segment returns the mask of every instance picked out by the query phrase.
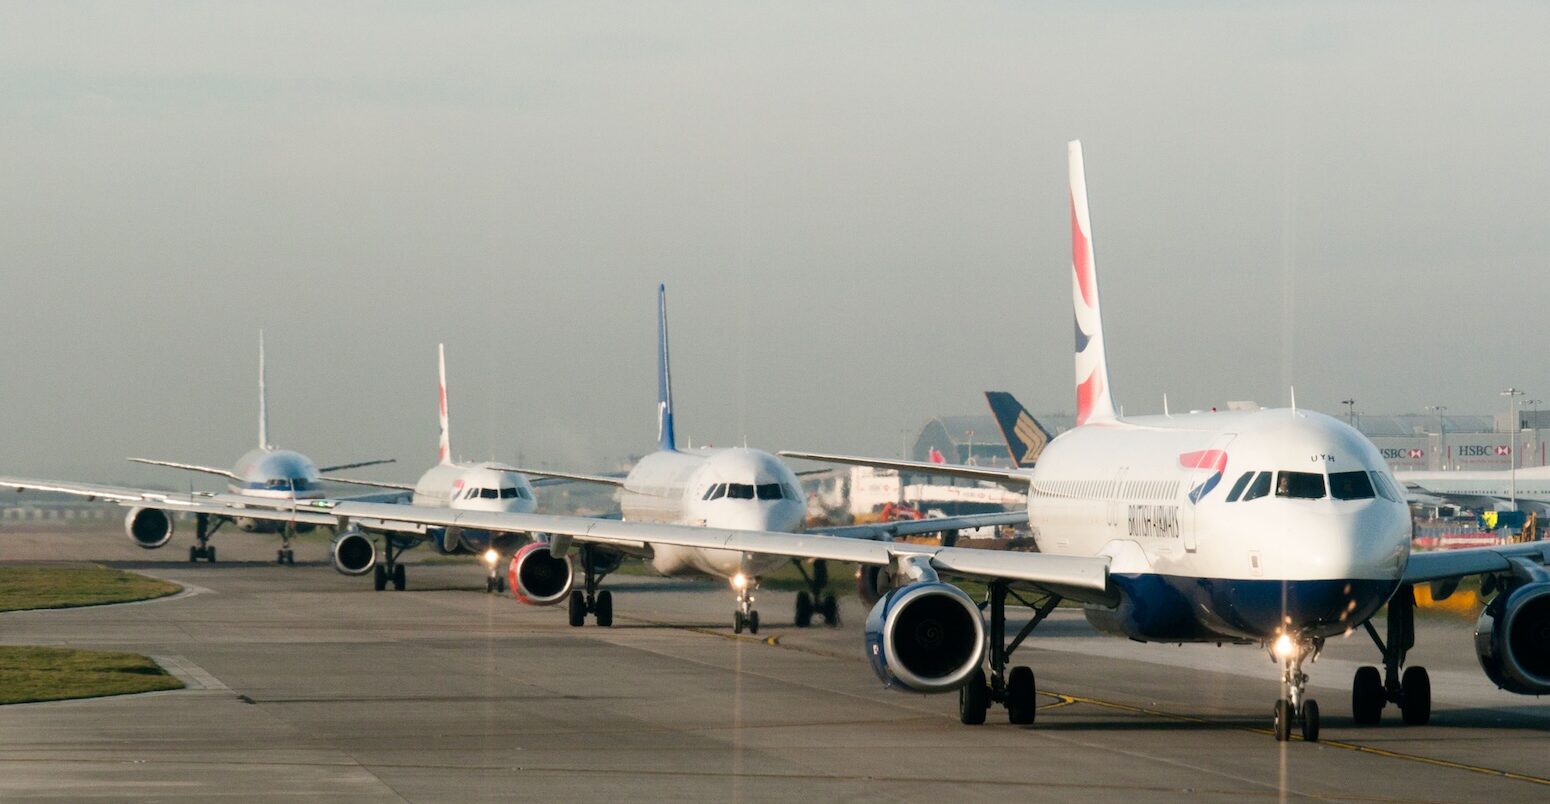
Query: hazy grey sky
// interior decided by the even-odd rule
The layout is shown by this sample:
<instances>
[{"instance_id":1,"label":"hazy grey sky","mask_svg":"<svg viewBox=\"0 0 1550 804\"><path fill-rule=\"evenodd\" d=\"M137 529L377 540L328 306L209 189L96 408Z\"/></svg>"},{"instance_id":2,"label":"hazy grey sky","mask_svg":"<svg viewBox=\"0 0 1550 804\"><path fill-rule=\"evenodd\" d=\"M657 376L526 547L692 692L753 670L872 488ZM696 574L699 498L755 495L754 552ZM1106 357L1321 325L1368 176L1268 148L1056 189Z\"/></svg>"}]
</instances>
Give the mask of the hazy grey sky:
<instances>
[{"instance_id":1,"label":"hazy grey sky","mask_svg":"<svg viewBox=\"0 0 1550 804\"><path fill-rule=\"evenodd\" d=\"M412 478L435 457L435 343L448 343L455 452L588 468L649 446L654 435L653 291L669 285L679 430L696 441L888 453L929 414L980 411L984 388L1011 389L1037 410L1073 407L1065 140L1083 138L1117 400L1131 413L1244 399L1280 404L1294 381L1301 405L1337 411L1347 395L1375 413L1442 403L1457 411L1495 411L1509 383L1549 399L1545 271L1550 248L1549 4L1198 3L1164 11L1149 3L391 4L5 3L0 9L0 325L6 357L0 388L0 471L102 480L171 477L121 464L131 454L228 465L255 440L256 330L269 331L272 440L327 462L391 455L404 463L378 476Z\"/></svg>"}]
</instances>

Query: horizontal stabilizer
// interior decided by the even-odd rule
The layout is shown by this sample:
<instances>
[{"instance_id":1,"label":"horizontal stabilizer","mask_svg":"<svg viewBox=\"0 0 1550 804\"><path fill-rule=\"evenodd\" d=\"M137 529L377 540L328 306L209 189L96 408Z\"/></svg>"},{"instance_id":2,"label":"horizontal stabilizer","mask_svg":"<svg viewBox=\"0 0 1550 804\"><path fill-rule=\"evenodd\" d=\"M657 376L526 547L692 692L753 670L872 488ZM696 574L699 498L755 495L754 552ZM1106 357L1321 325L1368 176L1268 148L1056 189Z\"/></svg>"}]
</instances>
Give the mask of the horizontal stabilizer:
<instances>
[{"instance_id":1,"label":"horizontal stabilizer","mask_svg":"<svg viewBox=\"0 0 1550 804\"><path fill-rule=\"evenodd\" d=\"M317 469L321 473L325 473L366 467L392 463L396 463L396 459L379 459L373 460L323 467Z\"/></svg>"},{"instance_id":2,"label":"horizontal stabilizer","mask_svg":"<svg viewBox=\"0 0 1550 804\"><path fill-rule=\"evenodd\" d=\"M204 473L223 477L234 480L239 479L232 471L199 465L150 459L136 458L128 458L129 461L143 464L161 466L196 472Z\"/></svg>"},{"instance_id":3,"label":"horizontal stabilizer","mask_svg":"<svg viewBox=\"0 0 1550 804\"><path fill-rule=\"evenodd\" d=\"M997 482L1017 488L1024 488L1032 481L1031 471L1016 469L1012 470L954 464L941 464L929 462L882 459L796 451L782 451L777 454L785 457L831 463L866 466L877 468Z\"/></svg>"}]
</instances>

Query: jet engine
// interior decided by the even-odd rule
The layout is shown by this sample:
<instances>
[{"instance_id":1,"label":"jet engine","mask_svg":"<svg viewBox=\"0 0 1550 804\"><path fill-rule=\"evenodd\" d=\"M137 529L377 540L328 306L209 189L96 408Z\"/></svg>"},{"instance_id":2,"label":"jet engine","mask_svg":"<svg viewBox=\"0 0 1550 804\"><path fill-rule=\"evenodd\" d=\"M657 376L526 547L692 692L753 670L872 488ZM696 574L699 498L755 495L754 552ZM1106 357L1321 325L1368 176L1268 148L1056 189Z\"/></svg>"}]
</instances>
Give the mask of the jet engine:
<instances>
[{"instance_id":1,"label":"jet engine","mask_svg":"<svg viewBox=\"0 0 1550 804\"><path fill-rule=\"evenodd\" d=\"M947 583L931 581L915 583L887 592L872 609L865 626L866 652L874 670L885 686L930 693L952 691L962 686L982 663L986 644L985 626L979 608L965 592Z\"/></svg>"},{"instance_id":2,"label":"jet engine","mask_svg":"<svg viewBox=\"0 0 1550 804\"><path fill-rule=\"evenodd\" d=\"M1550 693L1550 582L1541 581L1522 585L1512 591L1498 594L1483 612L1476 626L1475 643L1478 658L1486 674L1495 685L1514 693L1540 695Z\"/></svg>"},{"instance_id":3,"label":"jet engine","mask_svg":"<svg viewBox=\"0 0 1550 804\"><path fill-rule=\"evenodd\" d=\"M169 542L174 532L174 520L166 511L154 508L137 507L130 510L125 521L126 534L141 548L150 549L160 548Z\"/></svg>"},{"instance_id":4,"label":"jet engine","mask_svg":"<svg viewBox=\"0 0 1550 804\"><path fill-rule=\"evenodd\" d=\"M508 574L508 582L514 596L518 601L531 605L554 605L566 599L571 592L574 578L573 564L568 554L557 558L551 553L549 545L543 542L532 542L519 550L513 555Z\"/></svg>"},{"instance_id":5,"label":"jet engine","mask_svg":"<svg viewBox=\"0 0 1550 804\"><path fill-rule=\"evenodd\" d=\"M352 527L341 532L332 540L331 549L334 568L341 574L352 576L362 575L374 569L377 558L374 544L365 534L358 529Z\"/></svg>"}]
</instances>

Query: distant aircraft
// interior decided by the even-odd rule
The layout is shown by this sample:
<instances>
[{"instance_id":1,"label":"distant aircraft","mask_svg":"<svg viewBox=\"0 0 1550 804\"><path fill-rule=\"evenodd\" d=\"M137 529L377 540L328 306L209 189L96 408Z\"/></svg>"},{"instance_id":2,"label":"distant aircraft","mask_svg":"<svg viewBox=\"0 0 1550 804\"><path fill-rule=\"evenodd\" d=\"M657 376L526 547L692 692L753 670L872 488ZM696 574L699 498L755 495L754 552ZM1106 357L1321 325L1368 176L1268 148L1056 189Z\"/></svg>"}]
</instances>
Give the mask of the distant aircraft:
<instances>
[{"instance_id":1,"label":"distant aircraft","mask_svg":"<svg viewBox=\"0 0 1550 804\"><path fill-rule=\"evenodd\" d=\"M620 506L624 521L702 526L708 528L796 533L802 529L807 507L797 475L776 456L758 449L738 448L679 450L674 430L665 287L658 287L658 450L640 459L624 478L559 471L524 469L530 475L608 484L620 488ZM787 557L648 541L638 546L585 545L580 549L584 589L571 591L569 586L541 589L528 578L538 567L559 561L552 552L532 549L519 553L511 562L510 579L514 593L547 601L564 591L570 591L570 624L581 627L590 612L599 626L611 625L613 608L610 591L597 586L629 554L646 556L654 570L665 576L707 575L728 580L736 596L733 631L757 633L761 624L754 603L759 578L786 563ZM1020 521L1019 514L993 514L918 522L852 526L815 530L858 538L939 532ZM795 623L805 628L816 615L829 624L837 623L836 598L827 592L827 567L816 561L811 570L798 564L810 588L797 594ZM561 578L559 571L545 571L544 578Z\"/></svg>"},{"instance_id":2,"label":"distant aircraft","mask_svg":"<svg viewBox=\"0 0 1550 804\"><path fill-rule=\"evenodd\" d=\"M1035 464L1039 455L1051 439L1051 435L1011 393L998 391L987 391L984 395L1006 443L1013 466L1022 469L1029 469Z\"/></svg>"},{"instance_id":3,"label":"distant aircraft","mask_svg":"<svg viewBox=\"0 0 1550 804\"><path fill-rule=\"evenodd\" d=\"M1550 515L1550 467L1530 467L1512 470L1441 471L1396 471L1395 476L1415 502L1442 502L1474 510L1517 510L1532 511L1542 516Z\"/></svg>"},{"instance_id":4,"label":"distant aircraft","mask_svg":"<svg viewBox=\"0 0 1550 804\"><path fill-rule=\"evenodd\" d=\"M489 570L485 591L504 591L505 580L497 570L502 556L516 552L529 539L515 534L449 527L409 531L383 522L373 529L382 543L382 562L378 561L377 550L366 530L357 525L340 530L330 545L335 569L345 575L361 575L374 570L374 589L382 592L390 582L396 591L406 587L406 569L397 559L403 551L428 540L439 554L481 554ZM460 510L526 513L533 511L536 505L532 487L525 475L512 468L495 462L475 463L453 462L450 439L444 345L438 343L439 410L440 434L437 464L426 471L414 485L378 484L411 492L413 505ZM528 596L524 601L545 606L558 602L563 596L550 599Z\"/></svg>"}]
</instances>

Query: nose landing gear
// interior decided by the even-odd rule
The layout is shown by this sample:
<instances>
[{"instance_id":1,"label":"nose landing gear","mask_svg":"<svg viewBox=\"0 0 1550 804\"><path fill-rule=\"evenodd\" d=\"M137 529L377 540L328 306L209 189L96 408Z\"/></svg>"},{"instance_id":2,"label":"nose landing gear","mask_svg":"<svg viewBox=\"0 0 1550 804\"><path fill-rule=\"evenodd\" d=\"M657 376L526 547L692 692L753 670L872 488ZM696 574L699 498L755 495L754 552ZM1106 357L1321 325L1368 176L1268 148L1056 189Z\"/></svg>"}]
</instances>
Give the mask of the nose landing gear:
<instances>
[{"instance_id":1,"label":"nose landing gear","mask_svg":"<svg viewBox=\"0 0 1550 804\"><path fill-rule=\"evenodd\" d=\"M1303 661L1315 662L1325 641L1321 638L1306 640L1294 640L1291 636L1283 634L1272 645L1272 654L1282 665L1281 695L1274 707L1273 727L1276 739L1283 742L1290 740L1294 723L1299 726L1302 739L1308 742L1317 742L1320 728L1319 709L1316 701L1306 698L1307 675L1302 670Z\"/></svg>"},{"instance_id":2,"label":"nose landing gear","mask_svg":"<svg viewBox=\"0 0 1550 804\"><path fill-rule=\"evenodd\" d=\"M746 629L752 634L757 634L759 627L759 616L753 605L755 600L753 591L757 584L757 580L739 571L731 580L732 586L737 595L737 608L734 612L733 628L735 634L740 634Z\"/></svg>"}]
</instances>

